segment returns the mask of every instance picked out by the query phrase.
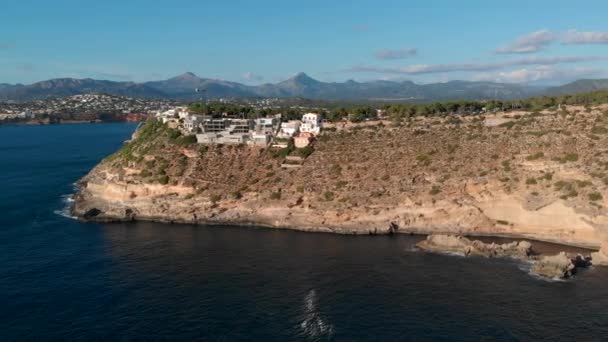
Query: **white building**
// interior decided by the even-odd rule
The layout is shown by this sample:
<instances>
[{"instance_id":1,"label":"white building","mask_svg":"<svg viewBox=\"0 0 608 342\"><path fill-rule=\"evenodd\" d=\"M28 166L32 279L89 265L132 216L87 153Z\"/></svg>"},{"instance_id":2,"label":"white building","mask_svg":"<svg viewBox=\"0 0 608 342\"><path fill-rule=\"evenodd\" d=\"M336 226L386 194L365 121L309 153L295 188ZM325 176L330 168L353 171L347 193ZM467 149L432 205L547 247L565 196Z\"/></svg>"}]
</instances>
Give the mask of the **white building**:
<instances>
[{"instance_id":1,"label":"white building","mask_svg":"<svg viewBox=\"0 0 608 342\"><path fill-rule=\"evenodd\" d=\"M273 134L277 120L274 118L264 117L266 118L261 118L255 119L255 129L257 133L268 133Z\"/></svg>"},{"instance_id":2,"label":"white building","mask_svg":"<svg viewBox=\"0 0 608 342\"><path fill-rule=\"evenodd\" d=\"M321 115L314 113L305 113L302 118L302 123L300 126L300 132L305 133L310 133L314 135L320 134L321 126Z\"/></svg>"},{"instance_id":3,"label":"white building","mask_svg":"<svg viewBox=\"0 0 608 342\"><path fill-rule=\"evenodd\" d=\"M220 144L236 144L247 143L251 137L251 132L254 126L254 122L252 120L242 119L203 119L201 123L197 126L201 128L202 133L196 135L198 143L207 144L211 144L215 143Z\"/></svg>"},{"instance_id":4,"label":"white building","mask_svg":"<svg viewBox=\"0 0 608 342\"><path fill-rule=\"evenodd\" d=\"M161 111L157 112L156 117L161 120L165 119L166 118L175 118L184 119L189 116L189 113L187 107L174 107L176 108L172 108L165 111Z\"/></svg>"},{"instance_id":5,"label":"white building","mask_svg":"<svg viewBox=\"0 0 608 342\"><path fill-rule=\"evenodd\" d=\"M192 133L196 133L198 129L199 125L199 124L203 122L203 118L200 116L194 115L190 115L186 117L185 118L183 122L183 127L186 132Z\"/></svg>"},{"instance_id":6,"label":"white building","mask_svg":"<svg viewBox=\"0 0 608 342\"><path fill-rule=\"evenodd\" d=\"M251 134L251 143L255 145L265 146L269 144L273 136L269 133L257 133L257 132Z\"/></svg>"},{"instance_id":7,"label":"white building","mask_svg":"<svg viewBox=\"0 0 608 342\"><path fill-rule=\"evenodd\" d=\"M25 119L31 119L35 117L34 113L31 110L27 109L26 110L18 114L17 115L18 118Z\"/></svg>"},{"instance_id":8,"label":"white building","mask_svg":"<svg viewBox=\"0 0 608 342\"><path fill-rule=\"evenodd\" d=\"M287 139L292 137L297 133L300 128L301 122L300 120L291 120L287 122L282 122L281 125L279 132L277 135L278 138L282 138Z\"/></svg>"}]
</instances>

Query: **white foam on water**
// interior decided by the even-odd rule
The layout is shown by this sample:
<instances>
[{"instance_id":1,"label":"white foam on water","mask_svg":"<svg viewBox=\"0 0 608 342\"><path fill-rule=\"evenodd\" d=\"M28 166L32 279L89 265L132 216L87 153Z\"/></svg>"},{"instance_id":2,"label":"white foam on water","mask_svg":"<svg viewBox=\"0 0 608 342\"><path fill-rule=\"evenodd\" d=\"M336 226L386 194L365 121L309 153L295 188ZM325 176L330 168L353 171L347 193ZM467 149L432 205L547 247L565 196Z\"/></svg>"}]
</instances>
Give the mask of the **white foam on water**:
<instances>
[{"instance_id":1,"label":"white foam on water","mask_svg":"<svg viewBox=\"0 0 608 342\"><path fill-rule=\"evenodd\" d=\"M326 321L321 315L319 308L317 295L315 290L311 289L304 299L303 312L303 319L300 324L300 328L304 334L312 338L318 338L323 336L330 337L334 334L334 326Z\"/></svg>"},{"instance_id":2,"label":"white foam on water","mask_svg":"<svg viewBox=\"0 0 608 342\"><path fill-rule=\"evenodd\" d=\"M63 207L62 209L54 210L54 214L67 218L72 219L77 219L77 217L71 215L71 210L72 204L74 201L74 194L65 194L61 196L61 202L63 203Z\"/></svg>"}]
</instances>

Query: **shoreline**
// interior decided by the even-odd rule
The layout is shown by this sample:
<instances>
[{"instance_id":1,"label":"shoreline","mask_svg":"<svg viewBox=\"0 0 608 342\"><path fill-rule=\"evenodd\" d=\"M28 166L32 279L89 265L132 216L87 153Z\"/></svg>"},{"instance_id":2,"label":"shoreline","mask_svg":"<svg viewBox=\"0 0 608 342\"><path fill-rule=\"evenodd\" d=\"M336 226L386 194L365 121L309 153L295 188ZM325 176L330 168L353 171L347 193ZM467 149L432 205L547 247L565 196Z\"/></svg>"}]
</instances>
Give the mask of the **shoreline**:
<instances>
[{"instance_id":1,"label":"shoreline","mask_svg":"<svg viewBox=\"0 0 608 342\"><path fill-rule=\"evenodd\" d=\"M425 237L431 235L454 235L454 232L415 228L416 229L400 229L396 231L380 231L373 233L369 233L369 231L345 230L334 229L326 227L311 228L307 228L292 226L275 226L267 224L252 222L207 221L193 221L176 219L154 218L129 219L117 218L86 219L70 210L74 218L83 223L107 223L112 224L133 222L134 223L140 222L159 223L174 225L192 225L204 227L229 227L263 229L276 229L306 233L333 234L347 236L379 236L402 235ZM524 234L481 233L472 234L464 232L457 235L469 238L492 238L507 239L512 241L525 240L532 242L538 242L567 247L585 250L589 252L596 252L600 250L600 245L586 244L574 244L566 241L555 239L541 239L528 236Z\"/></svg>"},{"instance_id":2,"label":"shoreline","mask_svg":"<svg viewBox=\"0 0 608 342\"><path fill-rule=\"evenodd\" d=\"M46 126L65 125L69 125L92 124L128 124L130 123L135 124L140 122L120 121L64 121L60 122L56 122L52 123L48 122L26 122L4 123L0 123L0 127L23 126Z\"/></svg>"}]
</instances>

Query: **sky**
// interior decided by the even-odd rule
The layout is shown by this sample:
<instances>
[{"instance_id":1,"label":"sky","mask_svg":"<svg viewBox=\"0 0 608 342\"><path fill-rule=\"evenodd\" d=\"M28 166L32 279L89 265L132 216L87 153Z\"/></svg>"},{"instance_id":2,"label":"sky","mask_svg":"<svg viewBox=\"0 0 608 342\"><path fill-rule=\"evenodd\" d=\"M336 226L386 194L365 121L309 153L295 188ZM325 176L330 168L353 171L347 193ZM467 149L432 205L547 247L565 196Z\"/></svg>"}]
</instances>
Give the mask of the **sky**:
<instances>
[{"instance_id":1,"label":"sky","mask_svg":"<svg viewBox=\"0 0 608 342\"><path fill-rule=\"evenodd\" d=\"M190 71L200 76L253 84L282 81L301 71L321 81L411 80L417 83L427 83L463 80L540 84L559 84L582 78L608 78L608 1L516 0L503 1L453 0L400 1L316 0L299 1L281 0L218 1L198 0L103 0L3 0L0 15L0 83L30 83L58 77L90 78L137 82L164 79Z\"/></svg>"}]
</instances>

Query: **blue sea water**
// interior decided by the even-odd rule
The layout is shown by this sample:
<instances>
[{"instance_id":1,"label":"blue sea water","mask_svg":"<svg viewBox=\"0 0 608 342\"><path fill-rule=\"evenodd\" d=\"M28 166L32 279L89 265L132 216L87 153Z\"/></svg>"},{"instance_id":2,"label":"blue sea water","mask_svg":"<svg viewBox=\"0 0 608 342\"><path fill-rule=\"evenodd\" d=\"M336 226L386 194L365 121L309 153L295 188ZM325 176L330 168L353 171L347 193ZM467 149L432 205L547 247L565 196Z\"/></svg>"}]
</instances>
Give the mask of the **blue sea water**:
<instances>
[{"instance_id":1,"label":"blue sea water","mask_svg":"<svg viewBox=\"0 0 608 342\"><path fill-rule=\"evenodd\" d=\"M421 237L399 236L343 236L263 229L139 223L119 224L83 224L62 215L75 181L128 138L135 126L127 124L87 124L77 125L0 127L0 341L142 340L266 341L289 341L496 340L501 341L534 340L600 341L608 339L608 268L593 268L566 282L548 282L528 275L525 266L513 261L424 254L412 248Z\"/></svg>"}]
</instances>

